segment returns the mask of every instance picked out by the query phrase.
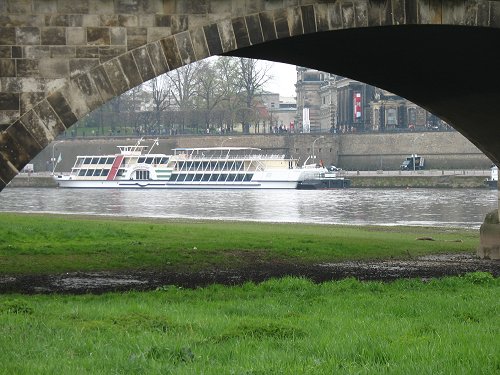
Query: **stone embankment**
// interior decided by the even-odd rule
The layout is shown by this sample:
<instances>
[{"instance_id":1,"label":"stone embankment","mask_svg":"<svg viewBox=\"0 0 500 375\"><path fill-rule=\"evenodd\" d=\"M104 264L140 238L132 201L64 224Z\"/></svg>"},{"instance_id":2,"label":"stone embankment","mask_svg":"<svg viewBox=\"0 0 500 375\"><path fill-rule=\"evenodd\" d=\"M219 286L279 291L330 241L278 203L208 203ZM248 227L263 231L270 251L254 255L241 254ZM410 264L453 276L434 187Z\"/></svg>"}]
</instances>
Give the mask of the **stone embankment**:
<instances>
[{"instance_id":1,"label":"stone embankment","mask_svg":"<svg viewBox=\"0 0 500 375\"><path fill-rule=\"evenodd\" d=\"M488 187L485 181L487 177L487 171L477 170L479 171L428 171L410 172L388 171L364 171L360 172L352 171L341 173L344 177L350 179L352 188L473 188L486 189ZM15 177L8 186L12 188L24 188L32 187L41 188L53 188L58 187L48 172L46 173L31 173L33 174L22 173Z\"/></svg>"}]
</instances>

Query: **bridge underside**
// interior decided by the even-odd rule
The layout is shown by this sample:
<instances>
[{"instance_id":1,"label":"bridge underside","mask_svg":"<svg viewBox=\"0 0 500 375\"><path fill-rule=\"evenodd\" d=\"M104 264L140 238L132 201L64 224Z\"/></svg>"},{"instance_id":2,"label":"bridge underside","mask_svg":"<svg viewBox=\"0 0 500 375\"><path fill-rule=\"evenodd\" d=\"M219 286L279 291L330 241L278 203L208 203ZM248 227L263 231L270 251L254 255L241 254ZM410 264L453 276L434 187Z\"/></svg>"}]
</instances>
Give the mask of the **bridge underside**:
<instances>
[{"instance_id":1,"label":"bridge underside","mask_svg":"<svg viewBox=\"0 0 500 375\"><path fill-rule=\"evenodd\" d=\"M435 114L457 129L487 155L495 164L500 164L500 139L498 129L500 118L500 60L496 46L500 36L500 29L436 25L360 28L322 32L274 41L232 51L226 55L263 59L298 65L336 74L354 79L382 88L406 98Z\"/></svg>"}]
</instances>

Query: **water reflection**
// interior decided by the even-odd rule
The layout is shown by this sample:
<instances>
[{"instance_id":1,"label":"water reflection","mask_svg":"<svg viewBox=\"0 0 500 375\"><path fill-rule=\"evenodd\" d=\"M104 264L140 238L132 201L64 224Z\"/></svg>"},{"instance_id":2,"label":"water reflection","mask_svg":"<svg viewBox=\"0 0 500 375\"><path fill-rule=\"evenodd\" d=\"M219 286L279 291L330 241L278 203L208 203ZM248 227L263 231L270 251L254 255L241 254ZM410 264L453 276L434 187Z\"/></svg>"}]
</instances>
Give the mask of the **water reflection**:
<instances>
[{"instance_id":1,"label":"water reflection","mask_svg":"<svg viewBox=\"0 0 500 375\"><path fill-rule=\"evenodd\" d=\"M0 195L0 211L39 212L150 217L234 220L246 220L268 222L295 222L335 224L428 225L479 227L487 213L497 207L497 191L470 189L354 189L315 191L293 190L255 190L251 191L237 190L152 190L30 189L3 189Z\"/></svg>"}]
</instances>

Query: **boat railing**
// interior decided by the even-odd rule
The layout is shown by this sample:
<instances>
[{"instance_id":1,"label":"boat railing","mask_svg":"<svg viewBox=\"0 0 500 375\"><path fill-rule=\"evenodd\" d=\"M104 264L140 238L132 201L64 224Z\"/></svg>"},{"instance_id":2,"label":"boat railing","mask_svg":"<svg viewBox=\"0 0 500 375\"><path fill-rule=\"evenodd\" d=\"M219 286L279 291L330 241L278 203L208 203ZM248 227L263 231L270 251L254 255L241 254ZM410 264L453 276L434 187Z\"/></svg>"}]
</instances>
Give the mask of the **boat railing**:
<instances>
[{"instance_id":1,"label":"boat railing","mask_svg":"<svg viewBox=\"0 0 500 375\"><path fill-rule=\"evenodd\" d=\"M232 160L238 160L236 159L245 160L285 160L285 154L257 155L227 155L223 156L207 155L192 155L178 154L177 157L179 157L178 160L199 160L204 159L209 161Z\"/></svg>"}]
</instances>

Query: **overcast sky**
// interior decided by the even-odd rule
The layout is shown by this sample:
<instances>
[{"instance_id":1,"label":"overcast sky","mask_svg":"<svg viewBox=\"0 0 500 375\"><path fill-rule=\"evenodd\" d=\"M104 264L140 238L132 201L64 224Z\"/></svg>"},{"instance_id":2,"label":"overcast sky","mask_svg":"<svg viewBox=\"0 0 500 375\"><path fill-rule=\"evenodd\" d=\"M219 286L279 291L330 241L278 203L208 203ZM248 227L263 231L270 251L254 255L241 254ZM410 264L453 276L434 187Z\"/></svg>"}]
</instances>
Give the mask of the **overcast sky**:
<instances>
[{"instance_id":1,"label":"overcast sky","mask_svg":"<svg viewBox=\"0 0 500 375\"><path fill-rule=\"evenodd\" d=\"M269 91L278 93L282 96L291 97L295 97L296 95L295 91L296 75L296 66L280 63L271 62L272 66L270 73L274 78L266 84L266 89Z\"/></svg>"}]
</instances>

